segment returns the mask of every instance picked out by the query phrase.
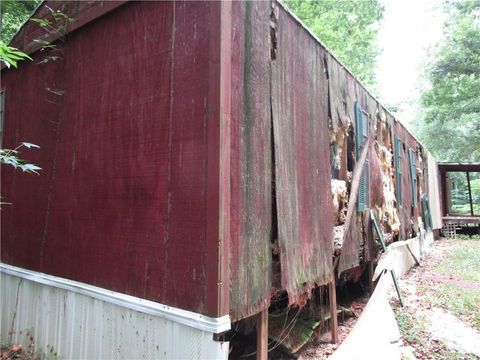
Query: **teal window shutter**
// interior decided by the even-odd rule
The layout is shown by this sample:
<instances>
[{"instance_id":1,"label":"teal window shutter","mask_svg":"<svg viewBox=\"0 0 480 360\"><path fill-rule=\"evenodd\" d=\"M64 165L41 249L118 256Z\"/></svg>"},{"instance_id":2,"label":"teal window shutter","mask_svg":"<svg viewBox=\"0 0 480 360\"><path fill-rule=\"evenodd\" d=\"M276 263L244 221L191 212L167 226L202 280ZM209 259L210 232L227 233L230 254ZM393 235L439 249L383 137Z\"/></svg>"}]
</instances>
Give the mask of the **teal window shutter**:
<instances>
[{"instance_id":1,"label":"teal window shutter","mask_svg":"<svg viewBox=\"0 0 480 360\"><path fill-rule=\"evenodd\" d=\"M394 140L394 147L395 169L396 187L396 191L397 207L401 207L403 202L402 195L402 180L401 157L402 159L401 152L402 154L401 143L400 141L395 135Z\"/></svg>"},{"instance_id":2,"label":"teal window shutter","mask_svg":"<svg viewBox=\"0 0 480 360\"><path fill-rule=\"evenodd\" d=\"M355 122L356 128L355 128L356 157L357 161L359 160L362 147L366 142L368 138L369 129L369 125L368 114L362 110L357 101L355 104ZM369 207L369 163L368 159L367 159L362 170L362 175L360 181L356 206L358 212L363 211Z\"/></svg>"},{"instance_id":3,"label":"teal window shutter","mask_svg":"<svg viewBox=\"0 0 480 360\"><path fill-rule=\"evenodd\" d=\"M409 161L410 167L411 183L412 193L413 203L413 207L416 208L417 206L417 179L416 175L415 156L415 152L413 149L409 148Z\"/></svg>"},{"instance_id":4,"label":"teal window shutter","mask_svg":"<svg viewBox=\"0 0 480 360\"><path fill-rule=\"evenodd\" d=\"M363 211L369 207L369 162L370 161L366 160L364 166L361 177L359 187L357 199L357 211Z\"/></svg>"},{"instance_id":5,"label":"teal window shutter","mask_svg":"<svg viewBox=\"0 0 480 360\"><path fill-rule=\"evenodd\" d=\"M356 158L358 162L358 160L360 156L361 146L363 143L363 128L362 130L363 121L362 110L358 102L355 102L355 131L356 137L355 141L356 147Z\"/></svg>"},{"instance_id":6,"label":"teal window shutter","mask_svg":"<svg viewBox=\"0 0 480 360\"><path fill-rule=\"evenodd\" d=\"M423 217L425 226L425 229L430 230L432 229L432 219L430 210L429 201L428 197L425 194L422 198Z\"/></svg>"}]
</instances>

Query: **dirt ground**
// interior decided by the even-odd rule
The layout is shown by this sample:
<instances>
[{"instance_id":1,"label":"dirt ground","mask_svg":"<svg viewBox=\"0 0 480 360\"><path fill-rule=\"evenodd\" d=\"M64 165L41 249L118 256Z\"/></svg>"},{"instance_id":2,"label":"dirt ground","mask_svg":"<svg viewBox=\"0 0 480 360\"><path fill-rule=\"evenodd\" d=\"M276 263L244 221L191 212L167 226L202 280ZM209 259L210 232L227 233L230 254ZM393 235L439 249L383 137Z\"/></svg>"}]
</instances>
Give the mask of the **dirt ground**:
<instances>
[{"instance_id":1,"label":"dirt ground","mask_svg":"<svg viewBox=\"0 0 480 360\"><path fill-rule=\"evenodd\" d=\"M402 353L403 359L480 359L480 240L440 240L434 242L427 255L422 261L422 266L414 268L399 281L404 300L404 307L400 306L397 295L392 288L390 295L390 300L395 313L403 341Z\"/></svg>"},{"instance_id":2,"label":"dirt ground","mask_svg":"<svg viewBox=\"0 0 480 360\"><path fill-rule=\"evenodd\" d=\"M356 323L365 306L368 301L369 297L360 297L353 301L349 307L354 316L347 318L343 321L340 319L338 326L338 344L331 344L331 336L329 332L324 334L318 339L313 339L300 351L298 360L320 360L327 359L341 344L348 335Z\"/></svg>"},{"instance_id":3,"label":"dirt ground","mask_svg":"<svg viewBox=\"0 0 480 360\"><path fill-rule=\"evenodd\" d=\"M480 359L480 240L447 240L443 239L433 243L421 265L414 268L399 281L404 303L402 308L393 287L388 295L396 317L402 337L401 343L402 359ZM312 340L299 354L299 359L309 360L318 359L326 359L337 349L353 328L368 299L362 298L352 303L352 309L356 316L347 319L339 325L339 344L331 344L329 334L324 334L319 341Z\"/></svg>"}]
</instances>

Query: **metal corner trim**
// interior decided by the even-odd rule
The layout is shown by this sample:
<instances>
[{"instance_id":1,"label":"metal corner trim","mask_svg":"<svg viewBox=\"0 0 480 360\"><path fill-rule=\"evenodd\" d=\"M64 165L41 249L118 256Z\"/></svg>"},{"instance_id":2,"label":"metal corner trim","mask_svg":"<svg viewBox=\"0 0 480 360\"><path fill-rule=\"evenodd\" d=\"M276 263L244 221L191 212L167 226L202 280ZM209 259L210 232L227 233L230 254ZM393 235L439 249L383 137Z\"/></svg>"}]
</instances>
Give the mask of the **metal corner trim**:
<instances>
[{"instance_id":1,"label":"metal corner trim","mask_svg":"<svg viewBox=\"0 0 480 360\"><path fill-rule=\"evenodd\" d=\"M62 289L98 299L99 300L143 313L163 318L200 330L217 334L226 331L230 329L231 323L229 315L216 318L209 317L201 314L136 297L75 281L6 264L0 262L0 271L6 274L19 277L30 281Z\"/></svg>"}]
</instances>

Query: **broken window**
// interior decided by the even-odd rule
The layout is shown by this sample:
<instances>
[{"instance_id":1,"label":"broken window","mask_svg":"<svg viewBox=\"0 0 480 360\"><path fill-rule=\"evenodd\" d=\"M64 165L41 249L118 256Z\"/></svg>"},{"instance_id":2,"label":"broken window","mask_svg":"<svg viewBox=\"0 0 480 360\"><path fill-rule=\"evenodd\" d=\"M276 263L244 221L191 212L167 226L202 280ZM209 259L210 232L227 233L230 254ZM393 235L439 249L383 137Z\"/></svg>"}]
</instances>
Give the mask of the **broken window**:
<instances>
[{"instance_id":1,"label":"broken window","mask_svg":"<svg viewBox=\"0 0 480 360\"><path fill-rule=\"evenodd\" d=\"M480 215L480 172L470 172L452 171L446 173L446 178L447 212L451 215Z\"/></svg>"}]
</instances>

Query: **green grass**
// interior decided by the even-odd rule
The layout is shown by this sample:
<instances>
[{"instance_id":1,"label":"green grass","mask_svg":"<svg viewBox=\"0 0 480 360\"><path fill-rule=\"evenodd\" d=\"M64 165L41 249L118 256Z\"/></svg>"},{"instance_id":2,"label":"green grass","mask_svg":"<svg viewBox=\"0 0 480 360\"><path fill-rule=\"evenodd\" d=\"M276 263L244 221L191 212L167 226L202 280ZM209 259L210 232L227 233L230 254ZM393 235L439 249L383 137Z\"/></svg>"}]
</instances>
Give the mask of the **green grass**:
<instances>
[{"instance_id":1,"label":"green grass","mask_svg":"<svg viewBox=\"0 0 480 360\"><path fill-rule=\"evenodd\" d=\"M465 321L478 330L480 330L480 312L479 308L480 300L480 291L472 289L465 289L457 285L451 284L443 284L426 293L425 294L433 306L442 307Z\"/></svg>"},{"instance_id":2,"label":"green grass","mask_svg":"<svg viewBox=\"0 0 480 360\"><path fill-rule=\"evenodd\" d=\"M470 242L466 243L461 241L457 244L456 244L447 258L435 267L435 271L442 275L453 276L457 279L471 281L480 281L480 242Z\"/></svg>"},{"instance_id":3,"label":"green grass","mask_svg":"<svg viewBox=\"0 0 480 360\"><path fill-rule=\"evenodd\" d=\"M414 314L413 314L402 308L397 307L395 313L400 332L404 340L411 344L415 343L422 338L422 335L425 330L425 321Z\"/></svg>"},{"instance_id":4,"label":"green grass","mask_svg":"<svg viewBox=\"0 0 480 360\"><path fill-rule=\"evenodd\" d=\"M472 360L479 359L474 355L466 354L448 347L447 345L440 341L424 341L429 338L429 334L426 328L426 320L410 309L399 307L397 303L393 307L402 338L411 346L415 349L415 355L417 359L454 360L458 360L463 359Z\"/></svg>"},{"instance_id":5,"label":"green grass","mask_svg":"<svg viewBox=\"0 0 480 360\"><path fill-rule=\"evenodd\" d=\"M451 251L444 260L440 261L433 269L436 275L445 276L449 277L451 281L445 282L437 286L425 285L421 286L420 290L424 293L434 306L439 306L451 312L480 331L480 241L467 241L457 240L451 247ZM460 283L463 279L466 283Z\"/></svg>"}]
</instances>

